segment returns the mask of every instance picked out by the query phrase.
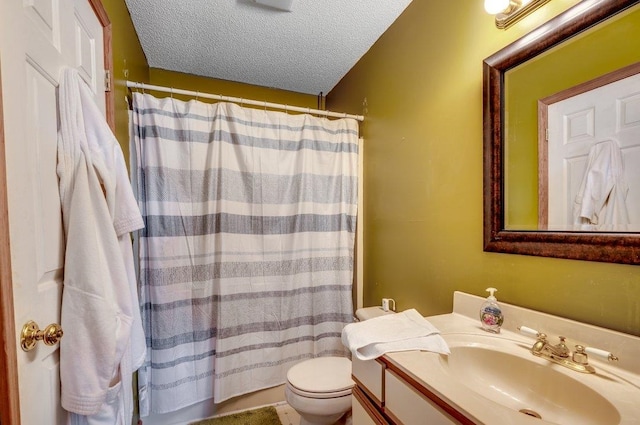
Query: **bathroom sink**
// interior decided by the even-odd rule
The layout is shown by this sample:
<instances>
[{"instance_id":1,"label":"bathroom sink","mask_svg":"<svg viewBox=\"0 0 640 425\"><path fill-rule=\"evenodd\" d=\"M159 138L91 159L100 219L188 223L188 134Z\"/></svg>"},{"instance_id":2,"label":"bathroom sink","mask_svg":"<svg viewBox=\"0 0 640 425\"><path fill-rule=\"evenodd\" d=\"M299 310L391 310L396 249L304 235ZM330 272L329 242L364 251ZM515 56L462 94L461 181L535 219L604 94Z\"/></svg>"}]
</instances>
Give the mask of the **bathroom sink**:
<instances>
[{"instance_id":1,"label":"bathroom sink","mask_svg":"<svg viewBox=\"0 0 640 425\"><path fill-rule=\"evenodd\" d=\"M449 346L451 354L443 355L427 351L390 352L384 355L384 362L391 371L411 381L413 386L452 416L466 418L464 422L481 425L640 425L640 337L590 325L504 303L500 304L506 318L499 334L485 333L478 320L478 312L485 299L456 291L454 295L454 308L452 313L426 317L436 327ZM530 353L536 338L521 333L517 327L532 324L548 335L548 340L553 344L559 341L559 335L566 335L568 349L573 350L576 344L613 351L618 361L610 362L604 357L589 354L588 363L595 368L595 373L581 373Z\"/></svg>"},{"instance_id":2,"label":"bathroom sink","mask_svg":"<svg viewBox=\"0 0 640 425\"><path fill-rule=\"evenodd\" d=\"M443 370L450 378L483 397L509 409L554 424L609 425L619 424L621 420L620 413L612 403L592 387L599 387L605 378L597 374L590 375L572 371L534 356L529 351L529 346L520 341L514 341L503 338L473 334L452 334L443 336L450 347L451 355L438 357ZM632 385L631 391L636 391L640 401L640 390Z\"/></svg>"}]
</instances>

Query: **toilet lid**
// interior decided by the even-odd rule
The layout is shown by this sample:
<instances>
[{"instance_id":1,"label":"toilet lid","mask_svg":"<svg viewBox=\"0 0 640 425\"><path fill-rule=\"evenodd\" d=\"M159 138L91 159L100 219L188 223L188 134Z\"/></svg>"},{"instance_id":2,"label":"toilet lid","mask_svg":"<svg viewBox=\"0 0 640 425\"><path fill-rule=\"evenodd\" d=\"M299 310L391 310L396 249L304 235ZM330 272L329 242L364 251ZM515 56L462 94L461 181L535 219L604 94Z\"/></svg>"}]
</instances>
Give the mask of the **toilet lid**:
<instances>
[{"instance_id":1,"label":"toilet lid","mask_svg":"<svg viewBox=\"0 0 640 425\"><path fill-rule=\"evenodd\" d=\"M310 393L334 393L349 390L353 387L354 383L351 378L351 360L341 357L322 357L303 361L290 368L287 374L287 381L294 387L302 391Z\"/></svg>"}]
</instances>

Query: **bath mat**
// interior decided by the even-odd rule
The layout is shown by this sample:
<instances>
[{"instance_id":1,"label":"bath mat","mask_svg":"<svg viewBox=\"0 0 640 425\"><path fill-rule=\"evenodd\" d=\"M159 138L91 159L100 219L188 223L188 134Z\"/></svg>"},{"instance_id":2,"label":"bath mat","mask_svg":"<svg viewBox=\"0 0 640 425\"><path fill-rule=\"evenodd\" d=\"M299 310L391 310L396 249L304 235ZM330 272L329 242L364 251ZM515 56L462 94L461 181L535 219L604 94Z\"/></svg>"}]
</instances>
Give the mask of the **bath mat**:
<instances>
[{"instance_id":1,"label":"bath mat","mask_svg":"<svg viewBox=\"0 0 640 425\"><path fill-rule=\"evenodd\" d=\"M213 418L191 423L190 425L281 425L276 409L272 406L246 411L224 416Z\"/></svg>"}]
</instances>

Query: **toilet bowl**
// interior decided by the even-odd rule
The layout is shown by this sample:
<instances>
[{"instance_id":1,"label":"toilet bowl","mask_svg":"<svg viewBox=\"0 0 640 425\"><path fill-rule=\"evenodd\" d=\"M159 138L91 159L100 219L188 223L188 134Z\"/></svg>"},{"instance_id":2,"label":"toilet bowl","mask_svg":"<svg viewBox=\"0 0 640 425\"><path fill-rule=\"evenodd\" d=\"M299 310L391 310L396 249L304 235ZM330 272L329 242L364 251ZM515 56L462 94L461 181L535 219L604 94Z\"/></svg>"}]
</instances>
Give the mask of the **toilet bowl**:
<instances>
[{"instance_id":1,"label":"toilet bowl","mask_svg":"<svg viewBox=\"0 0 640 425\"><path fill-rule=\"evenodd\" d=\"M287 374L287 383L285 389L285 397L289 405L298 412L301 417L300 425L329 425L334 423L351 408L351 391L354 383L351 379L351 362L348 358L336 357L321 357L304 361L291 367Z\"/></svg>"},{"instance_id":2,"label":"toilet bowl","mask_svg":"<svg viewBox=\"0 0 640 425\"><path fill-rule=\"evenodd\" d=\"M287 374L287 382L285 388L285 399L290 406L297 411L301 418L300 425L332 425L351 409L351 394L354 383L351 378L351 361L343 357L320 357L303 361L290 368ZM384 311L379 307L371 307L356 310L356 318L362 320L390 313Z\"/></svg>"}]
</instances>

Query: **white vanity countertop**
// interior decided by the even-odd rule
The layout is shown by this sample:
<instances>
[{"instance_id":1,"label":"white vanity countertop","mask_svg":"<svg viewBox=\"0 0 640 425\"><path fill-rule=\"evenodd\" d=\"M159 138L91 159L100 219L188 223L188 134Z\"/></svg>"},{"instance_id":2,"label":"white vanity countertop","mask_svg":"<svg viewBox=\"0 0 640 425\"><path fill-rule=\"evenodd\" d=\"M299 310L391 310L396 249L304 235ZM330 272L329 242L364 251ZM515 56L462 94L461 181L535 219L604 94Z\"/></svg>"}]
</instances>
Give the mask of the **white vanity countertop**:
<instances>
[{"instance_id":1,"label":"white vanity countertop","mask_svg":"<svg viewBox=\"0 0 640 425\"><path fill-rule=\"evenodd\" d=\"M505 319L501 334L492 334L481 329L478 310L485 299L456 291L454 295L454 311L448 314L426 317L437 328L445 338L468 340L465 344L484 345L498 349L505 349L539 364L544 368L550 368L593 389L611 403L620 414L619 424L640 424L640 338L503 303L500 303ZM385 359L390 363L407 374L428 390L459 411L472 421L479 424L544 424L549 422L525 415L514 409L490 400L468 386L460 376L453 378L445 366L448 361L446 357L435 353L420 351L386 353ZM564 335L568 346L573 350L573 345L578 344L610 351L620 358L619 362L611 363L593 358L588 360L596 369L596 374L583 374L534 356L529 351L535 340L518 332L517 326L526 326L548 335L548 340L554 345L558 335ZM568 415L565 423L570 424L576 418Z\"/></svg>"}]
</instances>

